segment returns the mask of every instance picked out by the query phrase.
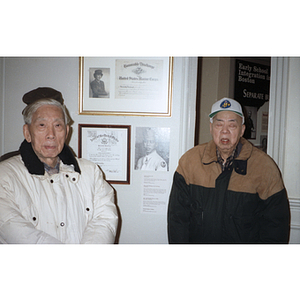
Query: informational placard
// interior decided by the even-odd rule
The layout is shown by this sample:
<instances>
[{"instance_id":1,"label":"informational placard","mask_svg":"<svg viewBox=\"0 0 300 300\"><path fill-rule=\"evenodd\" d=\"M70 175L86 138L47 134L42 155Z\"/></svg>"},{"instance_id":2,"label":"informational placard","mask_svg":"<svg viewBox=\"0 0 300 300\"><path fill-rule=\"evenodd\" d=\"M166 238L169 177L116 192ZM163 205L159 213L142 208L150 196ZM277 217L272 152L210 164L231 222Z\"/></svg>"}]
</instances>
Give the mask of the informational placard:
<instances>
[{"instance_id":1,"label":"informational placard","mask_svg":"<svg viewBox=\"0 0 300 300\"><path fill-rule=\"evenodd\" d=\"M265 65L246 61L237 59L236 61L235 78L235 89L234 96L235 100L239 101L242 105L247 106L254 106L258 108L262 106L266 101L269 101L270 79L270 66Z\"/></svg>"},{"instance_id":2,"label":"informational placard","mask_svg":"<svg viewBox=\"0 0 300 300\"><path fill-rule=\"evenodd\" d=\"M152 174L148 173L143 175L142 190L142 213L151 214L166 214L167 208L169 188L169 182L167 173L158 173Z\"/></svg>"}]
</instances>

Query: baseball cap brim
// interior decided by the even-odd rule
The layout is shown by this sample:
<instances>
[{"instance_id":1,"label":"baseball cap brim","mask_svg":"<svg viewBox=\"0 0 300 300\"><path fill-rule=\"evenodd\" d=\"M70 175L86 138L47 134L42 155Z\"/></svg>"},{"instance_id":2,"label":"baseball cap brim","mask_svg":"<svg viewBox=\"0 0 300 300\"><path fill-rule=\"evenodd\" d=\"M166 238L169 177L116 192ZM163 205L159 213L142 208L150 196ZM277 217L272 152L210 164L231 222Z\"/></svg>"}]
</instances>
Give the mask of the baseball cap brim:
<instances>
[{"instance_id":1,"label":"baseball cap brim","mask_svg":"<svg viewBox=\"0 0 300 300\"><path fill-rule=\"evenodd\" d=\"M225 110L219 110L214 112L210 114L209 115L210 118L212 118L218 113L222 111L231 111L237 114L242 117L244 117L243 114L242 114L239 112L233 110L227 109Z\"/></svg>"}]
</instances>

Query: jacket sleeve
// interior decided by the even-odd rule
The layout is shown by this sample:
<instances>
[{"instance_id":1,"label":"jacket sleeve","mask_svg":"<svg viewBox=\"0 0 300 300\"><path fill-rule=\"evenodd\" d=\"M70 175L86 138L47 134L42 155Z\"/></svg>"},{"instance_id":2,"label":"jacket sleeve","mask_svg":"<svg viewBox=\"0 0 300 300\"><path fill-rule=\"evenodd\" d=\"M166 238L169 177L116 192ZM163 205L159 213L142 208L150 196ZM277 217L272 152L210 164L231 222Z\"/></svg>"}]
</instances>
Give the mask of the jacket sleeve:
<instances>
[{"instance_id":1,"label":"jacket sleeve","mask_svg":"<svg viewBox=\"0 0 300 300\"><path fill-rule=\"evenodd\" d=\"M13 192L9 189L4 184L0 183L0 243L5 244L7 243L12 244L61 244L61 242L55 238L44 232L36 229L34 225L29 221L25 219L17 204L15 203L14 198L15 196Z\"/></svg>"},{"instance_id":2,"label":"jacket sleeve","mask_svg":"<svg viewBox=\"0 0 300 300\"><path fill-rule=\"evenodd\" d=\"M272 159L264 154L264 156L257 158L255 167L259 169L259 164L263 161L264 168L259 172L260 176L258 177L259 181L257 192L262 201L262 205L260 215L260 232L259 234L261 243L288 243L290 230L290 208L287 194L279 168Z\"/></svg>"},{"instance_id":3,"label":"jacket sleeve","mask_svg":"<svg viewBox=\"0 0 300 300\"><path fill-rule=\"evenodd\" d=\"M260 220L260 239L262 243L288 243L289 239L290 225L290 212L289 203L287 198L287 194L285 188L279 192L271 196L263 202L263 209L261 213Z\"/></svg>"},{"instance_id":4,"label":"jacket sleeve","mask_svg":"<svg viewBox=\"0 0 300 300\"><path fill-rule=\"evenodd\" d=\"M95 164L95 183L94 206L94 211L92 219L88 223L83 235L81 242L83 244L110 244L114 243L115 239L118 222L118 216L116 207L114 203L114 191L112 187L104 180L103 175L100 169Z\"/></svg>"},{"instance_id":5,"label":"jacket sleeve","mask_svg":"<svg viewBox=\"0 0 300 300\"><path fill-rule=\"evenodd\" d=\"M189 243L189 232L190 214L189 187L186 183L184 177L176 171L173 178L173 183L169 199L168 212L168 235L169 243L172 244Z\"/></svg>"}]
</instances>

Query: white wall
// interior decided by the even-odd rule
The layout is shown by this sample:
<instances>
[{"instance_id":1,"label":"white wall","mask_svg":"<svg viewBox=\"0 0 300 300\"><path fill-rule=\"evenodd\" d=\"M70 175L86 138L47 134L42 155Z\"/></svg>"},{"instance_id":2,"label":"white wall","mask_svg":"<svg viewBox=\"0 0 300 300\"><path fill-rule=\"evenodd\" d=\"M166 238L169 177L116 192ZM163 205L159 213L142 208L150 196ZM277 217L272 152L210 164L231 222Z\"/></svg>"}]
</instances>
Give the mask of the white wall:
<instances>
[{"instance_id":1,"label":"white wall","mask_svg":"<svg viewBox=\"0 0 300 300\"><path fill-rule=\"evenodd\" d=\"M285 146L283 174L284 180L288 193L291 209L291 232L290 243L300 243L300 165L300 93L300 87L299 83L300 77L300 57L297 58L289 58L289 65L288 84L287 95L286 126Z\"/></svg>"},{"instance_id":2,"label":"white wall","mask_svg":"<svg viewBox=\"0 0 300 300\"><path fill-rule=\"evenodd\" d=\"M299 84L300 74L300 57L272 57L271 62L270 106L269 111L268 146L268 154L275 160L282 172L284 182L287 190L291 211L291 226L290 243L300 243L300 189L299 185L300 171L300 133L299 135L300 121L299 115L300 107L300 88Z\"/></svg>"},{"instance_id":3,"label":"white wall","mask_svg":"<svg viewBox=\"0 0 300 300\"><path fill-rule=\"evenodd\" d=\"M22 97L26 92L41 86L50 86L62 91L67 106L70 106L72 110L78 104L78 65L79 67L78 58L11 58L0 59L3 65L2 79L3 87L1 96L3 103L3 107L1 125L1 134L3 141L1 148L1 154L18 149L23 137L22 131L23 121L21 113L25 105L22 101ZM78 149L74 148L75 152Z\"/></svg>"},{"instance_id":4,"label":"white wall","mask_svg":"<svg viewBox=\"0 0 300 300\"><path fill-rule=\"evenodd\" d=\"M140 171L134 171L134 154L135 128L148 126L153 127L167 127L171 129L170 155L170 170L167 176L169 188L172 182L172 178L180 156L188 149L193 146L194 136L197 67L197 58L174 57L173 100L172 117L166 117L106 116L78 115L78 108L79 57L39 57L15 58L0 58L0 88L3 84L0 96L0 107L1 111L0 118L0 155L18 149L23 139L22 130L23 123L21 112L25 106L21 99L24 93L38 87L49 86L61 91L64 97L66 105L74 122L69 146L78 154L78 124L104 124L131 125L131 185L113 185L117 194L117 203L121 213L121 231L119 243L167 243L167 232L166 213L159 215L150 215L141 213L142 179Z\"/></svg>"}]
</instances>

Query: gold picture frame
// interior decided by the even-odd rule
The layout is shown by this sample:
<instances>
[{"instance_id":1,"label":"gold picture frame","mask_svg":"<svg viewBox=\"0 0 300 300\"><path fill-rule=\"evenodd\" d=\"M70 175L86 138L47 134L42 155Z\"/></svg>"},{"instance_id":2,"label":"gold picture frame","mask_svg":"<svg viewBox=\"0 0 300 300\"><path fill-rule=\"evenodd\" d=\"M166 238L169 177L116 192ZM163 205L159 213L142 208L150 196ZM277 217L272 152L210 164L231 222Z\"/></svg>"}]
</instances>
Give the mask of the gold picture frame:
<instances>
[{"instance_id":1,"label":"gold picture frame","mask_svg":"<svg viewBox=\"0 0 300 300\"><path fill-rule=\"evenodd\" d=\"M79 114L84 115L113 115L144 116L170 117L172 108L173 61L173 57L79 57Z\"/></svg>"}]
</instances>

